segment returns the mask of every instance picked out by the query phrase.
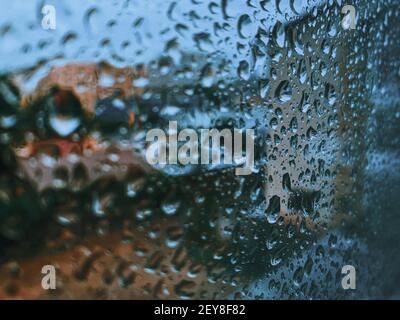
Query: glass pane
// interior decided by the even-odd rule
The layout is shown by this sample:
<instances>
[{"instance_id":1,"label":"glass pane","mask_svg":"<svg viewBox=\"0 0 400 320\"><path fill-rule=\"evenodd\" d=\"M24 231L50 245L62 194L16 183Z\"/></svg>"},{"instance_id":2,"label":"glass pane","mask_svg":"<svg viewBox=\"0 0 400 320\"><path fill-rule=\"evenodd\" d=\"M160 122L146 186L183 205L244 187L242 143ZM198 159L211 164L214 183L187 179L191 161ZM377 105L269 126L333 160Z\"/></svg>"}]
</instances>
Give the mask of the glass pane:
<instances>
[{"instance_id":1,"label":"glass pane","mask_svg":"<svg viewBox=\"0 0 400 320\"><path fill-rule=\"evenodd\" d=\"M373 1L310 0L249 1L217 0L100 0L16 1L0 3L0 262L0 298L46 299L50 298L129 299L372 299L400 298L399 247L399 132L400 125L399 4L397 0Z\"/></svg>"}]
</instances>

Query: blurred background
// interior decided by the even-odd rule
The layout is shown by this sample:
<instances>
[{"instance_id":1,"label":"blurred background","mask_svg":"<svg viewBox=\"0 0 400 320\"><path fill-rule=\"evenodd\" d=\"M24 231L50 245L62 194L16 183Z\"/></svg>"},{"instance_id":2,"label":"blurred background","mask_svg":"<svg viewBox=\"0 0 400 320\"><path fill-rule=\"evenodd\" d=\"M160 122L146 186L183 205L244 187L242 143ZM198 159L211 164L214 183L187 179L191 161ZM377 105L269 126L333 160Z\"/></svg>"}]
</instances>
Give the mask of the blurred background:
<instances>
[{"instance_id":1,"label":"blurred background","mask_svg":"<svg viewBox=\"0 0 400 320\"><path fill-rule=\"evenodd\" d=\"M395 0L374 1L306 0L111 0L0 1L0 299L400 299L400 204L398 195L400 190L400 60L399 3ZM253 129L255 133L255 168L250 176L236 176L234 165L176 165L152 166L146 162L146 132L154 128L167 128L169 121L177 121L179 128ZM342 266L353 265L356 271L356 289L342 289ZM42 288L42 268L51 264L56 269L56 289ZM355 11L342 11L347 4Z\"/></svg>"}]
</instances>

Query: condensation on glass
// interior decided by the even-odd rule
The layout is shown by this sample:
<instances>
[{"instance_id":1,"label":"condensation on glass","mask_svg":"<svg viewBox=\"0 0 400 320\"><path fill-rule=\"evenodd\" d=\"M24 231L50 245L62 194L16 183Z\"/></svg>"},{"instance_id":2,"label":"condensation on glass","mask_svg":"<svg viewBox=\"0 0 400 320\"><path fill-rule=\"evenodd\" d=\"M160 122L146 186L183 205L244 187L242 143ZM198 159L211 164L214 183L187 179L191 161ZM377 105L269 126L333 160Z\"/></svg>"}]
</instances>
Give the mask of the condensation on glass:
<instances>
[{"instance_id":1,"label":"condensation on glass","mask_svg":"<svg viewBox=\"0 0 400 320\"><path fill-rule=\"evenodd\" d=\"M399 142L399 4L395 1L304 1L162 0L45 1L55 9L54 28L42 28L44 1L16 1L0 4L0 298L177 299L265 299L366 298L393 297L399 294L398 257L399 249L392 243L398 240ZM146 132L153 128L168 128L168 121L177 121L179 128L255 129L255 165L251 175L237 176L232 166L192 165L151 166L145 161ZM341 269L348 264L357 269L357 290L343 290ZM42 288L42 268L50 264L56 269L56 289L46 290ZM345 4L355 8L355 30L346 24Z\"/></svg>"}]
</instances>

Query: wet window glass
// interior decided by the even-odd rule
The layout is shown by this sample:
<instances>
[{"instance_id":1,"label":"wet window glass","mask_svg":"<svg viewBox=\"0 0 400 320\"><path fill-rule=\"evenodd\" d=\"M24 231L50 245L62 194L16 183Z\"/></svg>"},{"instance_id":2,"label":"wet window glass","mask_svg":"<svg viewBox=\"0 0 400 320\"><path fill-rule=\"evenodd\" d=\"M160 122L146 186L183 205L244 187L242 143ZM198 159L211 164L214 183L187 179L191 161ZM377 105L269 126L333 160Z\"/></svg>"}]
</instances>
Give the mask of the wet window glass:
<instances>
[{"instance_id":1,"label":"wet window glass","mask_svg":"<svg viewBox=\"0 0 400 320\"><path fill-rule=\"evenodd\" d=\"M376 1L266 0L106 0L28 1L0 2L0 299L367 299L400 298L399 196L400 188L400 62L399 2L395 0Z\"/></svg>"}]
</instances>

